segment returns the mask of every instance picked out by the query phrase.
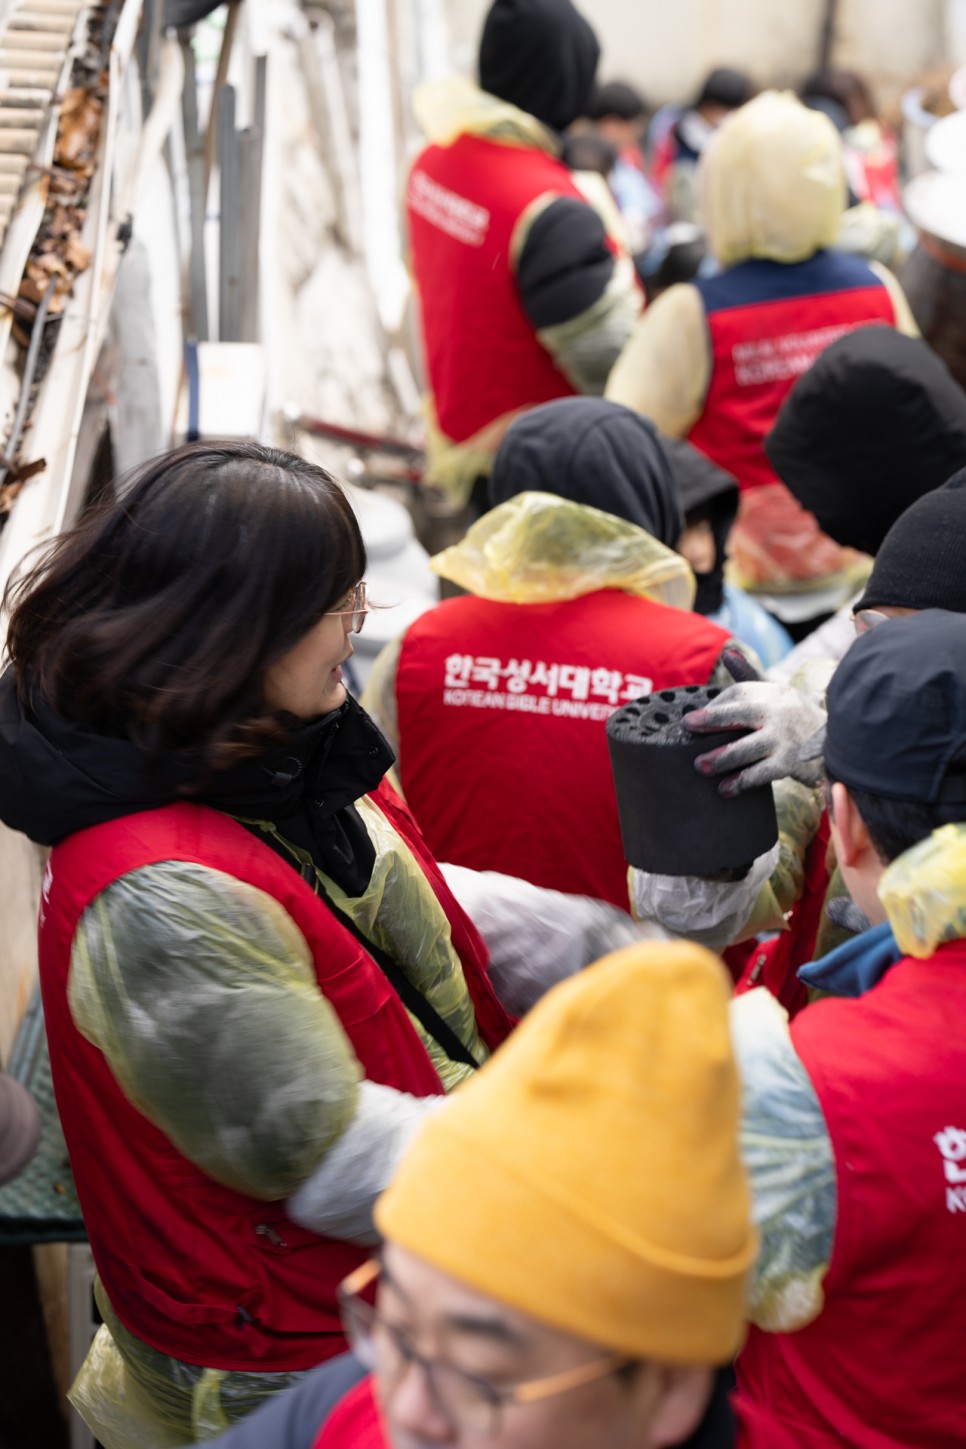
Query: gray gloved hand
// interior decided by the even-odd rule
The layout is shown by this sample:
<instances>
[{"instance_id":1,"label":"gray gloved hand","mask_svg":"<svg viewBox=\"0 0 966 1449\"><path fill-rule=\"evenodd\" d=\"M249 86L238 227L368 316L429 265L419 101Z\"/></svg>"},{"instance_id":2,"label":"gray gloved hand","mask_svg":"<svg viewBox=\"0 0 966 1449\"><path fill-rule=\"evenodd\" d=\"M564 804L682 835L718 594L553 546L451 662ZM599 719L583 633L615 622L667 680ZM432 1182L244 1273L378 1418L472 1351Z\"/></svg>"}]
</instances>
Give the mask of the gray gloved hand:
<instances>
[{"instance_id":1,"label":"gray gloved hand","mask_svg":"<svg viewBox=\"0 0 966 1449\"><path fill-rule=\"evenodd\" d=\"M719 793L730 798L747 789L791 777L810 787L819 784L823 771L822 747L826 722L825 712L791 685L761 681L738 683L727 689L708 706L685 715L681 723L697 735L740 729L753 731L732 743L696 757L695 768L706 776L722 776Z\"/></svg>"},{"instance_id":2,"label":"gray gloved hand","mask_svg":"<svg viewBox=\"0 0 966 1449\"><path fill-rule=\"evenodd\" d=\"M825 916L834 924L856 936L870 929L871 923L868 918L852 900L847 897L836 897L829 901L825 909Z\"/></svg>"}]
</instances>

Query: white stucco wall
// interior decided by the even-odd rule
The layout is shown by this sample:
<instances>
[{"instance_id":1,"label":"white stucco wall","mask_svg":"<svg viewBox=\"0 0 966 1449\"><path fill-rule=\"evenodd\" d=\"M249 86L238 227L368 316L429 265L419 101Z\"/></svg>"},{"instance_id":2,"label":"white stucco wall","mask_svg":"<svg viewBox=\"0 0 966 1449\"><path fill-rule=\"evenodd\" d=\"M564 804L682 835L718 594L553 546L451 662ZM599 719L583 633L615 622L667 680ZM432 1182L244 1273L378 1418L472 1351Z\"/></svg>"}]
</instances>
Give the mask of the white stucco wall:
<instances>
[{"instance_id":1,"label":"white stucco wall","mask_svg":"<svg viewBox=\"0 0 966 1449\"><path fill-rule=\"evenodd\" d=\"M729 63L747 69L759 84L785 84L800 81L817 60L825 0L676 0L672 6L650 0L583 0L582 8L597 30L603 45L600 77L628 79L638 85L652 105L688 97L711 66ZM864 70L876 85L884 102L893 99L918 72L940 65L944 58L944 0L840 0L834 61ZM453 61L458 68L472 70L480 25L489 0L446 0Z\"/></svg>"}]
</instances>

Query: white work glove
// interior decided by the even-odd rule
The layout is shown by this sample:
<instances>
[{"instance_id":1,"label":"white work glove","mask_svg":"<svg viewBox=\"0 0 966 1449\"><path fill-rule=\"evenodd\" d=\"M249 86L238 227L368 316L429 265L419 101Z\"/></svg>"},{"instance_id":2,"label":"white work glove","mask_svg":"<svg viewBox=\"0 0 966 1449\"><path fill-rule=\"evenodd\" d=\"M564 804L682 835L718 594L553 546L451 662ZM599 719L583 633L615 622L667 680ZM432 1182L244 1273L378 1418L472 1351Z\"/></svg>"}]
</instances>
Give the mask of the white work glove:
<instances>
[{"instance_id":1,"label":"white work glove","mask_svg":"<svg viewBox=\"0 0 966 1449\"><path fill-rule=\"evenodd\" d=\"M789 684L755 681L734 684L704 708L687 714L681 722L685 728L699 735L740 729L753 731L732 743L696 757L695 768L705 776L721 776L718 791L729 799L748 789L791 777L808 786L817 786L823 775L822 749L827 718L823 709Z\"/></svg>"},{"instance_id":2,"label":"white work glove","mask_svg":"<svg viewBox=\"0 0 966 1449\"><path fill-rule=\"evenodd\" d=\"M613 951L655 937L613 904L584 896L564 894L499 872L479 871L446 863L440 866L448 886L480 932L489 951L489 978L502 1004L513 1015L524 1015L550 987Z\"/></svg>"}]
</instances>

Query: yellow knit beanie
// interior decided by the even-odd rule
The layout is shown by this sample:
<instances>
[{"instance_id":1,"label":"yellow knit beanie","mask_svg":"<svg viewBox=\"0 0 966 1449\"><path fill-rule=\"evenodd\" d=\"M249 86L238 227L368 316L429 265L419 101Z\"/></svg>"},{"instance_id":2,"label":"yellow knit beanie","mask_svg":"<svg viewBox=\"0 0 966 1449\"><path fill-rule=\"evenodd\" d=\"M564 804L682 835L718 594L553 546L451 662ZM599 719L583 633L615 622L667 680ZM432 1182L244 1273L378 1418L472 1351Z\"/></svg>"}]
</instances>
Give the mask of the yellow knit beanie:
<instances>
[{"instance_id":1,"label":"yellow knit beanie","mask_svg":"<svg viewBox=\"0 0 966 1449\"><path fill-rule=\"evenodd\" d=\"M756 1250L747 1188L738 1152L739 1086L729 1035L727 978L718 960L700 947L683 944L633 946L615 953L549 992L489 1063L425 1123L376 1208L381 1235L478 1291L559 1329L631 1357L710 1365L727 1362L741 1344L745 1281Z\"/></svg>"}]
</instances>

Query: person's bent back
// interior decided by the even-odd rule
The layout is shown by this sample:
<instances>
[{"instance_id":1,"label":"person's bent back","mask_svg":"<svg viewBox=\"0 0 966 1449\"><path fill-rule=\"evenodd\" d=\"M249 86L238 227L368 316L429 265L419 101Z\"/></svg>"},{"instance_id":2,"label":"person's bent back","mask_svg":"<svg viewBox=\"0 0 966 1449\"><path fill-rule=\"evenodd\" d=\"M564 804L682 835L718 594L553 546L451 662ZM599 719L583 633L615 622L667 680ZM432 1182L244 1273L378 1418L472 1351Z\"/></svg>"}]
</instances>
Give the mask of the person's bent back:
<instances>
[{"instance_id":1,"label":"person's bent back","mask_svg":"<svg viewBox=\"0 0 966 1449\"><path fill-rule=\"evenodd\" d=\"M667 456L649 424L627 410L595 399L573 399L550 404L516 421L499 453L491 482L493 498L507 498L471 529L465 540L433 561L436 571L472 592L441 604L418 620L377 666L366 701L395 745L405 795L438 858L477 869L498 870L553 889L599 897L627 909L626 873L605 734L605 719L622 703L664 688L710 680L729 634L689 610L695 588L689 567L669 546L680 536L681 520Z\"/></svg>"},{"instance_id":2,"label":"person's bent back","mask_svg":"<svg viewBox=\"0 0 966 1449\"><path fill-rule=\"evenodd\" d=\"M723 269L718 275L670 288L640 320L607 385L607 396L643 412L667 435L684 437L739 480L743 498L732 544L744 583L762 585L832 578L845 572L849 559L815 525L782 486L764 450L764 439L793 383L837 337L861 325L873 323L917 332L898 281L883 267L834 249L847 193L839 138L828 118L806 109L790 95L766 92L730 117L717 133L702 163L704 211L712 251Z\"/></svg>"},{"instance_id":3,"label":"person's bent back","mask_svg":"<svg viewBox=\"0 0 966 1449\"><path fill-rule=\"evenodd\" d=\"M406 185L406 219L430 393L428 441L429 478L464 502L477 480L486 477L506 428L523 409L576 393L600 393L644 302L622 239L620 217L603 181L575 176L561 160L562 132L581 112L590 94L600 50L593 29L568 0L494 0L485 19L479 58L480 87L452 78L417 91L413 107L429 142L413 163ZM589 191L589 180L601 181L598 191Z\"/></svg>"},{"instance_id":4,"label":"person's bent back","mask_svg":"<svg viewBox=\"0 0 966 1449\"><path fill-rule=\"evenodd\" d=\"M765 1240L751 1315L756 1324L738 1361L739 1395L795 1432L803 1449L827 1449L845 1443L867 1449L943 1449L966 1442L966 1423L960 1306L966 1286L966 1047L957 1025L966 1010L966 882L966 618L928 609L912 617L886 620L855 641L829 685L825 764L834 844L850 895L873 927L801 974L826 995L787 1023L763 991L741 998L733 1008L744 1089L746 1150Z\"/></svg>"}]
</instances>

